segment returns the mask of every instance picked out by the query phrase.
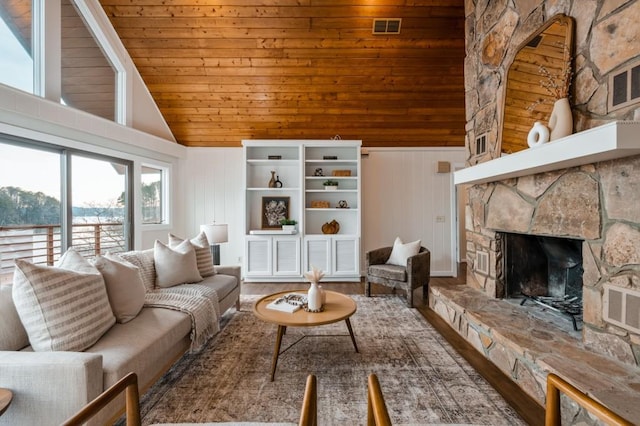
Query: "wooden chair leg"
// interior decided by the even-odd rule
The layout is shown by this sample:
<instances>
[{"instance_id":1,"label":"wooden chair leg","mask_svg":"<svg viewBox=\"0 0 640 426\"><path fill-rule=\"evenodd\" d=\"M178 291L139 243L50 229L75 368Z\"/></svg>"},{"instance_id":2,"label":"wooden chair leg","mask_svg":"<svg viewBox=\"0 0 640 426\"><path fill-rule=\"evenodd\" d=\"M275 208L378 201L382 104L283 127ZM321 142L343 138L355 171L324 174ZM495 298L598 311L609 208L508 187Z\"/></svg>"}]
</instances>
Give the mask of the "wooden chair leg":
<instances>
[{"instance_id":1,"label":"wooden chair leg","mask_svg":"<svg viewBox=\"0 0 640 426\"><path fill-rule=\"evenodd\" d=\"M367 280L365 280L365 295L366 297L370 297L371 295L371 283Z\"/></svg>"},{"instance_id":2,"label":"wooden chair leg","mask_svg":"<svg viewBox=\"0 0 640 426\"><path fill-rule=\"evenodd\" d=\"M428 306L428 301L429 297L428 292L428 284L423 284L422 288L423 294L423 298L424 304Z\"/></svg>"}]
</instances>

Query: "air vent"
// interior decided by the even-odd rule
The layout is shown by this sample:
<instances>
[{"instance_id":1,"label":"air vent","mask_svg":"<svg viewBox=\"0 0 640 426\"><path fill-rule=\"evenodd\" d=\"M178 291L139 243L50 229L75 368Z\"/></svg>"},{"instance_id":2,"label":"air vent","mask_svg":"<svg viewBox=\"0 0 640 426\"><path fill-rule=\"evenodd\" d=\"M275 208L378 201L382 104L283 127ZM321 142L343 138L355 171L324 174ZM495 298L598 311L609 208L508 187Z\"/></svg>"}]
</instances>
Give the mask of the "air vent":
<instances>
[{"instance_id":1,"label":"air vent","mask_svg":"<svg viewBox=\"0 0 640 426\"><path fill-rule=\"evenodd\" d=\"M611 75L609 83L609 111L611 111L631 105L640 102L640 64L637 62L626 67L620 71Z\"/></svg>"},{"instance_id":2,"label":"air vent","mask_svg":"<svg viewBox=\"0 0 640 426\"><path fill-rule=\"evenodd\" d=\"M486 133L481 135L476 138L475 149L475 155L482 155L486 153L486 143L487 137Z\"/></svg>"},{"instance_id":3,"label":"air vent","mask_svg":"<svg viewBox=\"0 0 640 426\"><path fill-rule=\"evenodd\" d=\"M640 292L637 290L609 285L604 284L604 319L608 322L619 326L625 329L636 333L640 333Z\"/></svg>"},{"instance_id":4,"label":"air vent","mask_svg":"<svg viewBox=\"0 0 640 426\"><path fill-rule=\"evenodd\" d=\"M400 34L401 18L388 18L386 19L374 19L372 33L375 34Z\"/></svg>"},{"instance_id":5,"label":"air vent","mask_svg":"<svg viewBox=\"0 0 640 426\"><path fill-rule=\"evenodd\" d=\"M475 267L476 271L487 275L489 274L489 256L488 252L484 251L478 251L476 255L476 263Z\"/></svg>"}]
</instances>

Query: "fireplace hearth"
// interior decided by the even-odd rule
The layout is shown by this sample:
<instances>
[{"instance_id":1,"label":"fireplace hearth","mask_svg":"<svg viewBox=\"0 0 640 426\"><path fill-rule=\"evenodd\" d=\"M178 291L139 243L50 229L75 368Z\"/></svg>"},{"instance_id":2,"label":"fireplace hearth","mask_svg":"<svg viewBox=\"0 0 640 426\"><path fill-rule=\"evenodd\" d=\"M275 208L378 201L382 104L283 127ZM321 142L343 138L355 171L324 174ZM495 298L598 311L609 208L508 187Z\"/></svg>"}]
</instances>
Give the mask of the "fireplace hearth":
<instances>
[{"instance_id":1,"label":"fireplace hearth","mask_svg":"<svg viewBox=\"0 0 640 426\"><path fill-rule=\"evenodd\" d=\"M510 233L504 233L504 256L506 297L522 299L519 305L523 305L529 301L533 302L543 309L559 313L572 321L573 329L578 331L578 324L582 322L582 241L574 239Z\"/></svg>"}]
</instances>

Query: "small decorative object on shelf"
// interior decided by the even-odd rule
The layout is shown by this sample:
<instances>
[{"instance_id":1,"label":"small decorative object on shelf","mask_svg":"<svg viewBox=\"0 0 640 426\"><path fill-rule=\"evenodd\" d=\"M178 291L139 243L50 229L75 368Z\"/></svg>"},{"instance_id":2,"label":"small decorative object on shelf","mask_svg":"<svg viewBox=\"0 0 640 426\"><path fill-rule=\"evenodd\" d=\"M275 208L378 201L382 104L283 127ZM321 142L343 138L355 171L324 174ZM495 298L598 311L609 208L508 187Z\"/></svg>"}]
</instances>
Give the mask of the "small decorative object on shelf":
<instances>
[{"instance_id":1,"label":"small decorative object on shelf","mask_svg":"<svg viewBox=\"0 0 640 426\"><path fill-rule=\"evenodd\" d=\"M339 224L336 220L332 220L331 222L324 223L321 229L324 235L325 234L336 234L338 233L340 229L340 225Z\"/></svg>"},{"instance_id":2,"label":"small decorative object on shelf","mask_svg":"<svg viewBox=\"0 0 640 426\"><path fill-rule=\"evenodd\" d=\"M274 183L274 187L277 188L281 188L283 187L283 183L280 180L278 174Z\"/></svg>"},{"instance_id":3,"label":"small decorative object on shelf","mask_svg":"<svg viewBox=\"0 0 640 426\"><path fill-rule=\"evenodd\" d=\"M321 168L316 168L314 172L314 176L316 176L320 177L324 176L323 173L323 169Z\"/></svg>"},{"instance_id":4,"label":"small decorative object on shelf","mask_svg":"<svg viewBox=\"0 0 640 426\"><path fill-rule=\"evenodd\" d=\"M549 129L545 125L538 121L536 121L528 134L527 142L529 147L532 148L539 146L549 141Z\"/></svg>"},{"instance_id":5,"label":"small decorative object on shelf","mask_svg":"<svg viewBox=\"0 0 640 426\"><path fill-rule=\"evenodd\" d=\"M325 190L337 190L338 186L338 181L332 180L331 179L324 181L323 184Z\"/></svg>"},{"instance_id":6,"label":"small decorative object on shelf","mask_svg":"<svg viewBox=\"0 0 640 426\"><path fill-rule=\"evenodd\" d=\"M348 204L346 200L339 200L338 203L338 208L342 208L345 209L349 208Z\"/></svg>"},{"instance_id":7,"label":"small decorative object on shelf","mask_svg":"<svg viewBox=\"0 0 640 426\"><path fill-rule=\"evenodd\" d=\"M332 172L332 176L347 176L345 177L351 176L351 171L349 170L333 170Z\"/></svg>"},{"instance_id":8,"label":"small decorative object on shelf","mask_svg":"<svg viewBox=\"0 0 640 426\"><path fill-rule=\"evenodd\" d=\"M282 159L282 156L280 155L268 155L268 159L271 160L278 160Z\"/></svg>"},{"instance_id":9,"label":"small decorative object on shelf","mask_svg":"<svg viewBox=\"0 0 640 426\"><path fill-rule=\"evenodd\" d=\"M329 201L319 200L313 200L315 201L311 201L311 208L328 208L330 207L330 203Z\"/></svg>"},{"instance_id":10,"label":"small decorative object on shelf","mask_svg":"<svg viewBox=\"0 0 640 426\"><path fill-rule=\"evenodd\" d=\"M324 272L312 266L312 271L304 274L305 277L311 284L307 294L307 310L310 312L321 312L323 309L323 298L322 289L318 287L318 283L324 276Z\"/></svg>"},{"instance_id":11,"label":"small decorative object on shelf","mask_svg":"<svg viewBox=\"0 0 640 426\"><path fill-rule=\"evenodd\" d=\"M339 158L335 155L324 155L323 158L323 160L336 160Z\"/></svg>"},{"instance_id":12,"label":"small decorative object on shelf","mask_svg":"<svg viewBox=\"0 0 640 426\"><path fill-rule=\"evenodd\" d=\"M268 187L271 188L275 188L275 184L276 180L275 175L276 172L275 171L271 171L271 177L268 183Z\"/></svg>"},{"instance_id":13,"label":"small decorative object on shelf","mask_svg":"<svg viewBox=\"0 0 640 426\"><path fill-rule=\"evenodd\" d=\"M281 219L280 222L282 226L282 230L285 231L295 233L297 221L292 219L286 218L285 219Z\"/></svg>"}]
</instances>

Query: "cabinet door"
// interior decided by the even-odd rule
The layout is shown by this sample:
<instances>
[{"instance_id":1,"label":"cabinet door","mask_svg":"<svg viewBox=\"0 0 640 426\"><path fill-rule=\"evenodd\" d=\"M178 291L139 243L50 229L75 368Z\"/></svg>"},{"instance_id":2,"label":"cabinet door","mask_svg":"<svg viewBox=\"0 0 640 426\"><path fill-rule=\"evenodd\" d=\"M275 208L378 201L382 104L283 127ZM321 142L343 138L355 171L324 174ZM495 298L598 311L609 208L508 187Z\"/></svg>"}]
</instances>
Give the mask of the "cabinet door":
<instances>
[{"instance_id":1,"label":"cabinet door","mask_svg":"<svg viewBox=\"0 0 640 426\"><path fill-rule=\"evenodd\" d=\"M273 275L300 276L300 239L296 237L273 237Z\"/></svg>"},{"instance_id":2,"label":"cabinet door","mask_svg":"<svg viewBox=\"0 0 640 426\"><path fill-rule=\"evenodd\" d=\"M331 255L330 257L331 250L330 239L325 237L311 237L305 238L304 257L304 272L309 272L313 267L323 270L327 276L331 273Z\"/></svg>"},{"instance_id":3,"label":"cabinet door","mask_svg":"<svg viewBox=\"0 0 640 426\"><path fill-rule=\"evenodd\" d=\"M334 236L332 239L332 274L335 276L359 276L359 239L356 237L344 237Z\"/></svg>"},{"instance_id":4,"label":"cabinet door","mask_svg":"<svg viewBox=\"0 0 640 426\"><path fill-rule=\"evenodd\" d=\"M245 276L263 276L272 274L272 239L263 237L246 237L245 246Z\"/></svg>"}]
</instances>

